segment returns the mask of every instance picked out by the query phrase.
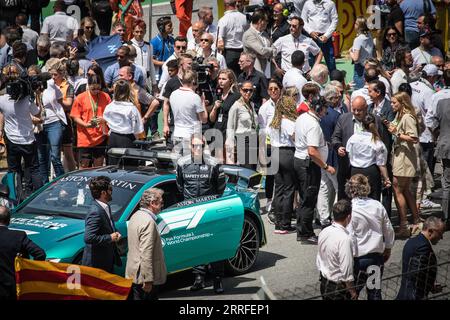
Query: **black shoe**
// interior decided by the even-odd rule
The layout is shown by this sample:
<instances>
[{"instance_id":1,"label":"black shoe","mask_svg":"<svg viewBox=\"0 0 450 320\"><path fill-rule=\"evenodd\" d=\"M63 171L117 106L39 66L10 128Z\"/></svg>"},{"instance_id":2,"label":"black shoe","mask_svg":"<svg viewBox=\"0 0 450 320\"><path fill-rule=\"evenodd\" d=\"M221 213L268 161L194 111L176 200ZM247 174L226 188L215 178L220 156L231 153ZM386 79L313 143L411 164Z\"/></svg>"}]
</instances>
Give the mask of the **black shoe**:
<instances>
[{"instance_id":1,"label":"black shoe","mask_svg":"<svg viewBox=\"0 0 450 320\"><path fill-rule=\"evenodd\" d=\"M197 291L202 289L205 288L206 285L205 284L204 276L199 274L197 274L195 278L194 284L190 287L190 290L193 291Z\"/></svg>"},{"instance_id":2,"label":"black shoe","mask_svg":"<svg viewBox=\"0 0 450 320\"><path fill-rule=\"evenodd\" d=\"M267 216L268 220L269 223L273 225L275 224L276 220L275 214L271 211L270 211Z\"/></svg>"},{"instance_id":3,"label":"black shoe","mask_svg":"<svg viewBox=\"0 0 450 320\"><path fill-rule=\"evenodd\" d=\"M301 244L310 245L317 245L318 243L318 237L314 235L315 236L307 237L300 237L300 240ZM297 237L297 241L299 241L299 237Z\"/></svg>"},{"instance_id":4,"label":"black shoe","mask_svg":"<svg viewBox=\"0 0 450 320\"><path fill-rule=\"evenodd\" d=\"M222 294L224 291L222 283L222 281L221 277L216 277L214 280L214 285L213 283L214 290L216 294Z\"/></svg>"},{"instance_id":5,"label":"black shoe","mask_svg":"<svg viewBox=\"0 0 450 320\"><path fill-rule=\"evenodd\" d=\"M283 226L279 229L286 231L290 232L289 233L295 232L298 230L295 227L291 226Z\"/></svg>"}]
</instances>

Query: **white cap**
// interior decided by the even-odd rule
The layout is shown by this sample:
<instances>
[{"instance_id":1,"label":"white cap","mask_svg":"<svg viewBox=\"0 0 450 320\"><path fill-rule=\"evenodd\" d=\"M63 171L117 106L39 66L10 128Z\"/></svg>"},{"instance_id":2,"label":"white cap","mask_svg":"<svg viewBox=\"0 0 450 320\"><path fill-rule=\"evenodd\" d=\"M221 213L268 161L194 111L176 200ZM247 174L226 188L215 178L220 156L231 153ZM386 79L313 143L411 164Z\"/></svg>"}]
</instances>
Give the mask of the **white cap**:
<instances>
[{"instance_id":1,"label":"white cap","mask_svg":"<svg viewBox=\"0 0 450 320\"><path fill-rule=\"evenodd\" d=\"M422 71L424 71L427 75L428 76L435 76L439 75L439 76L443 75L443 72L437 68L437 66L433 64L426 64Z\"/></svg>"}]
</instances>

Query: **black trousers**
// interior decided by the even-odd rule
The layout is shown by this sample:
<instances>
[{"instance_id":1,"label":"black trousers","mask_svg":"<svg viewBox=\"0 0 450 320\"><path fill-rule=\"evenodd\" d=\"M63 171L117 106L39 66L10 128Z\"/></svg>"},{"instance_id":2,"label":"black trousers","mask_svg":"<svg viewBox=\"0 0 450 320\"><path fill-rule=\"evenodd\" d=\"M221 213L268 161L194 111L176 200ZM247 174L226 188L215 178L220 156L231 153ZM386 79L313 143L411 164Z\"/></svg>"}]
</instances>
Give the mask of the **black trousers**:
<instances>
[{"instance_id":1,"label":"black trousers","mask_svg":"<svg viewBox=\"0 0 450 320\"><path fill-rule=\"evenodd\" d=\"M240 55L243 51L243 49L229 49L225 48L224 52L224 56L226 61L227 67L232 70L235 74L237 78L241 72L238 62L240 57Z\"/></svg>"},{"instance_id":2,"label":"black trousers","mask_svg":"<svg viewBox=\"0 0 450 320\"><path fill-rule=\"evenodd\" d=\"M112 131L109 137L107 149L116 148L116 147L121 148L133 148L135 147L133 143L136 139L134 134L119 134ZM138 160L128 159L124 159L123 162L124 166L135 166L138 164ZM108 165L116 165L120 162L120 158L112 157L108 156Z\"/></svg>"},{"instance_id":3,"label":"black trousers","mask_svg":"<svg viewBox=\"0 0 450 320\"><path fill-rule=\"evenodd\" d=\"M225 260L221 260L219 261L213 262L207 265L200 265L193 268L193 272L195 275L198 274L202 275L204 278L208 274L215 278L216 277L221 277L221 279L224 275L224 272Z\"/></svg>"},{"instance_id":4,"label":"black trousers","mask_svg":"<svg viewBox=\"0 0 450 320\"><path fill-rule=\"evenodd\" d=\"M39 173L39 166L37 158L37 146L36 142L26 145L21 145L12 143L5 134L5 140L7 153L7 157L8 171L18 173L22 177L24 177L25 185L25 194L28 195L32 192L38 189L42 186L42 180ZM24 162L24 170L22 170L22 158Z\"/></svg>"},{"instance_id":5,"label":"black trousers","mask_svg":"<svg viewBox=\"0 0 450 320\"><path fill-rule=\"evenodd\" d=\"M320 290L322 297L323 300L351 300L351 296L346 287L344 283L337 283L329 280L321 275L320 278Z\"/></svg>"},{"instance_id":6,"label":"black trousers","mask_svg":"<svg viewBox=\"0 0 450 320\"><path fill-rule=\"evenodd\" d=\"M361 168L351 167L351 176L355 175L356 174L361 174L367 177L368 179L371 191L370 190L369 198L371 198L375 200L380 201L381 193L381 183L382 185L380 171L377 165L372 165L372 166L365 168Z\"/></svg>"},{"instance_id":7,"label":"black trousers","mask_svg":"<svg viewBox=\"0 0 450 320\"><path fill-rule=\"evenodd\" d=\"M155 285L153 285L152 289L149 293L145 292L142 288L142 284L137 284L133 283L128 297L128 300L135 300L139 301L143 300L145 301L149 301L154 300L152 301L158 300L158 296L159 286Z\"/></svg>"},{"instance_id":8,"label":"black trousers","mask_svg":"<svg viewBox=\"0 0 450 320\"><path fill-rule=\"evenodd\" d=\"M267 199L272 199L272 198L274 195L274 188L275 176L273 175L268 175L270 174L266 175L265 188L265 195ZM267 150L266 152L268 157L271 157L272 153L271 151L272 149L271 145L266 145ZM270 163L268 163L267 166L270 166Z\"/></svg>"},{"instance_id":9,"label":"black trousers","mask_svg":"<svg viewBox=\"0 0 450 320\"><path fill-rule=\"evenodd\" d=\"M345 185L347 181L350 177L351 176L351 172L350 163L347 155L343 157L338 157L338 169L337 173L338 189L338 200L345 199L349 199L345 192Z\"/></svg>"},{"instance_id":10,"label":"black trousers","mask_svg":"<svg viewBox=\"0 0 450 320\"><path fill-rule=\"evenodd\" d=\"M434 156L434 143L432 142L430 143L420 143L422 150L422 156L429 168L432 175L434 175L434 171L436 160L436 158Z\"/></svg>"},{"instance_id":11,"label":"black trousers","mask_svg":"<svg viewBox=\"0 0 450 320\"><path fill-rule=\"evenodd\" d=\"M276 220L275 224L280 227L287 227L291 226L291 215L293 210L293 206L295 194L295 188L297 183L295 174L293 174L294 170L294 158L295 148L276 148L279 149L274 151L278 153L278 159L273 158L273 161L278 160L279 164L278 171L275 176L275 192L274 203Z\"/></svg>"},{"instance_id":12,"label":"black trousers","mask_svg":"<svg viewBox=\"0 0 450 320\"><path fill-rule=\"evenodd\" d=\"M311 159L302 159L294 158L294 167L297 183L297 188L302 196L302 201L300 207L298 207L296 211L297 221L297 236L303 238L308 238L315 235L313 227L313 220L315 207L316 207L321 178L321 172L320 167L315 164Z\"/></svg>"}]
</instances>

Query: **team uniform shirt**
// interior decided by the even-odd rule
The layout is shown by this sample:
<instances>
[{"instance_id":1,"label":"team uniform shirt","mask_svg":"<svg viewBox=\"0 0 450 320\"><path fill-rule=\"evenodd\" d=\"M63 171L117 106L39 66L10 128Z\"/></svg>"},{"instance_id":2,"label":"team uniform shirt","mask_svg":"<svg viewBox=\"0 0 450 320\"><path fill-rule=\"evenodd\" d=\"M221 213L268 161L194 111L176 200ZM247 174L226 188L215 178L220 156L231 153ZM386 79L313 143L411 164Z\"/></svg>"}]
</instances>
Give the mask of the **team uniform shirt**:
<instances>
[{"instance_id":1,"label":"team uniform shirt","mask_svg":"<svg viewBox=\"0 0 450 320\"><path fill-rule=\"evenodd\" d=\"M174 121L174 132L172 136L182 138L189 138L194 132L195 127L201 128L201 123L198 114L205 111L200 96L190 89L181 87L171 94L169 99Z\"/></svg>"},{"instance_id":2,"label":"team uniform shirt","mask_svg":"<svg viewBox=\"0 0 450 320\"><path fill-rule=\"evenodd\" d=\"M224 48L229 49L242 49L243 45L242 40L244 32L248 29L249 25L246 16L242 13L236 10L229 10L224 12L224 16L218 21L219 35L218 33L219 39L223 39L224 43Z\"/></svg>"},{"instance_id":3,"label":"team uniform shirt","mask_svg":"<svg viewBox=\"0 0 450 320\"><path fill-rule=\"evenodd\" d=\"M352 167L359 168L367 168L373 165L384 166L386 165L388 155L387 150L383 142L379 140L374 141L371 132L364 131L362 132L358 132L352 135L347 142L346 149L349 155L349 160Z\"/></svg>"},{"instance_id":4,"label":"team uniform shirt","mask_svg":"<svg viewBox=\"0 0 450 320\"><path fill-rule=\"evenodd\" d=\"M114 101L107 105L104 111L103 116L112 132L120 134L138 134L144 131L144 129L141 116L138 110L134 104L130 102L120 101Z\"/></svg>"},{"instance_id":5,"label":"team uniform shirt","mask_svg":"<svg viewBox=\"0 0 450 320\"><path fill-rule=\"evenodd\" d=\"M10 98L9 94L0 95L0 111L4 116L4 129L6 136L12 143L20 145L27 145L32 144L35 140L33 129L33 126L30 115L37 115L41 112L34 102L27 98L21 99L16 102Z\"/></svg>"},{"instance_id":6,"label":"team uniform shirt","mask_svg":"<svg viewBox=\"0 0 450 320\"><path fill-rule=\"evenodd\" d=\"M353 263L354 263L352 247L352 239L347 229L341 225L334 222L330 227L323 229L320 233L318 239L318 252L316 260L316 264L318 269L327 280L335 282L348 282L354 280L353 271Z\"/></svg>"},{"instance_id":7,"label":"team uniform shirt","mask_svg":"<svg viewBox=\"0 0 450 320\"><path fill-rule=\"evenodd\" d=\"M434 130L439 126L439 122L437 118L436 119L437 111L437 105L439 101L445 99L449 99L450 97L450 87L445 87L445 88L433 94L431 98L431 102L425 118L425 126Z\"/></svg>"},{"instance_id":8,"label":"team uniform shirt","mask_svg":"<svg viewBox=\"0 0 450 320\"><path fill-rule=\"evenodd\" d=\"M364 65L364 62L369 58L373 57L374 47L373 39L372 38L370 34L367 35L363 34L359 34L354 40L352 48L353 51L358 51L359 49L359 56L358 60L354 63L357 64Z\"/></svg>"},{"instance_id":9,"label":"team uniform shirt","mask_svg":"<svg viewBox=\"0 0 450 320\"><path fill-rule=\"evenodd\" d=\"M299 104L304 101L304 98L302 94L302 89L304 85L308 82L306 78L303 76L303 72L297 68L293 67L290 69L284 74L283 79L283 88L285 88L295 86L297 89L299 93L297 104Z\"/></svg>"},{"instance_id":10,"label":"team uniform shirt","mask_svg":"<svg viewBox=\"0 0 450 320\"><path fill-rule=\"evenodd\" d=\"M277 53L281 53L281 68L286 71L292 68L291 59L292 53L297 50L303 51L305 55L305 63L303 66L303 72L305 73L310 72L311 68L308 62L308 58L310 53L314 56L317 56L321 51L319 47L311 38L301 35L296 39L290 34L279 38L273 45L276 49Z\"/></svg>"},{"instance_id":11,"label":"team uniform shirt","mask_svg":"<svg viewBox=\"0 0 450 320\"><path fill-rule=\"evenodd\" d=\"M421 80L411 83L410 83L412 90L412 98L411 96L412 103L415 108L416 112L421 114L423 119L425 119L431 101L430 97L434 95L435 91L432 85L425 79L419 79ZM421 143L428 143L433 142L433 136L430 130L427 127L421 135L420 135L419 139Z\"/></svg>"},{"instance_id":12,"label":"team uniform shirt","mask_svg":"<svg viewBox=\"0 0 450 320\"><path fill-rule=\"evenodd\" d=\"M438 48L434 47L429 51L422 50L422 47L418 47L411 51L411 52L413 59L413 65L414 67L425 64L432 64L431 60L432 56L438 56L442 58L442 54L440 50Z\"/></svg>"},{"instance_id":13,"label":"team uniform shirt","mask_svg":"<svg viewBox=\"0 0 450 320\"><path fill-rule=\"evenodd\" d=\"M390 249L393 247L395 234L392 225L385 209L380 202L369 198L354 198L352 201L352 216L351 221L347 228L352 238L353 244L353 252L355 257L360 257L372 253L383 253L385 249Z\"/></svg>"},{"instance_id":14,"label":"team uniform shirt","mask_svg":"<svg viewBox=\"0 0 450 320\"><path fill-rule=\"evenodd\" d=\"M322 130L320 126L320 118L314 114L310 111L300 115L297 119L295 125L295 146L296 150L294 156L296 158L305 160L309 158L308 147L314 147L318 148L320 154L323 161L325 161L328 157L328 149L324 135Z\"/></svg>"},{"instance_id":15,"label":"team uniform shirt","mask_svg":"<svg viewBox=\"0 0 450 320\"><path fill-rule=\"evenodd\" d=\"M89 92L87 91L80 94L75 98L70 115L73 118L79 118L88 124L94 116L101 118L106 107L111 101L111 99L107 93L100 91L98 96L90 96ZM77 147L93 147L99 145L106 139L101 125L91 128L87 128L77 125ZM97 105L97 110L95 110L95 105Z\"/></svg>"},{"instance_id":16,"label":"team uniform shirt","mask_svg":"<svg viewBox=\"0 0 450 320\"><path fill-rule=\"evenodd\" d=\"M76 19L68 15L64 12L57 12L52 15L45 18L41 30L41 34L48 34L50 39L51 43L57 42L66 42L70 39L74 39L77 35L79 25Z\"/></svg>"},{"instance_id":17,"label":"team uniform shirt","mask_svg":"<svg viewBox=\"0 0 450 320\"><path fill-rule=\"evenodd\" d=\"M304 4L301 16L305 24L303 29L310 34L312 32L317 32L322 33L327 39L331 38L332 34L336 29L338 22L338 16L335 3L330 0L324 0L317 3L313 1L308 1Z\"/></svg>"},{"instance_id":18,"label":"team uniform shirt","mask_svg":"<svg viewBox=\"0 0 450 320\"><path fill-rule=\"evenodd\" d=\"M67 121L65 113L62 105L57 101L63 98L63 94L59 88L56 85L52 79L47 81L47 87L44 91L42 95L42 102L45 109L45 114L44 125L46 125L54 122L61 121L67 125Z\"/></svg>"},{"instance_id":19,"label":"team uniform shirt","mask_svg":"<svg viewBox=\"0 0 450 320\"><path fill-rule=\"evenodd\" d=\"M279 129L272 128L269 123L267 130L269 134L270 138L271 146L279 148L282 147L290 147L295 148L294 133L295 135L295 121L290 120L285 118L283 118Z\"/></svg>"}]
</instances>

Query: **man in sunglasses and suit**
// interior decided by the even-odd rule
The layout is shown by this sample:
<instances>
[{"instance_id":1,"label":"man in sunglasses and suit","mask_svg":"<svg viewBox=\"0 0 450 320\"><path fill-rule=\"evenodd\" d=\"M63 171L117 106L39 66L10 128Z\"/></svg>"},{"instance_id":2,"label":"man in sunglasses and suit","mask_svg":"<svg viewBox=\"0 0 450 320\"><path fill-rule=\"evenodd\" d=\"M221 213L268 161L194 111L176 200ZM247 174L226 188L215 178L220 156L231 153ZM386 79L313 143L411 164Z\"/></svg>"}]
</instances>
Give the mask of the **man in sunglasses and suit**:
<instances>
[{"instance_id":1,"label":"man in sunglasses and suit","mask_svg":"<svg viewBox=\"0 0 450 320\"><path fill-rule=\"evenodd\" d=\"M180 158L177 163L176 174L176 180L179 191L183 192L184 200L189 200L205 196L222 195L225 188L225 177L223 173L220 169L220 164L215 158L204 152L205 142L200 133L194 134L191 138L191 153ZM209 267L214 277L214 292L218 294L225 292L222 285L222 278L224 271L224 261L212 262L210 266L198 266L194 268L195 281L190 291L196 291L205 288L205 277L206 271Z\"/></svg>"}]
</instances>

